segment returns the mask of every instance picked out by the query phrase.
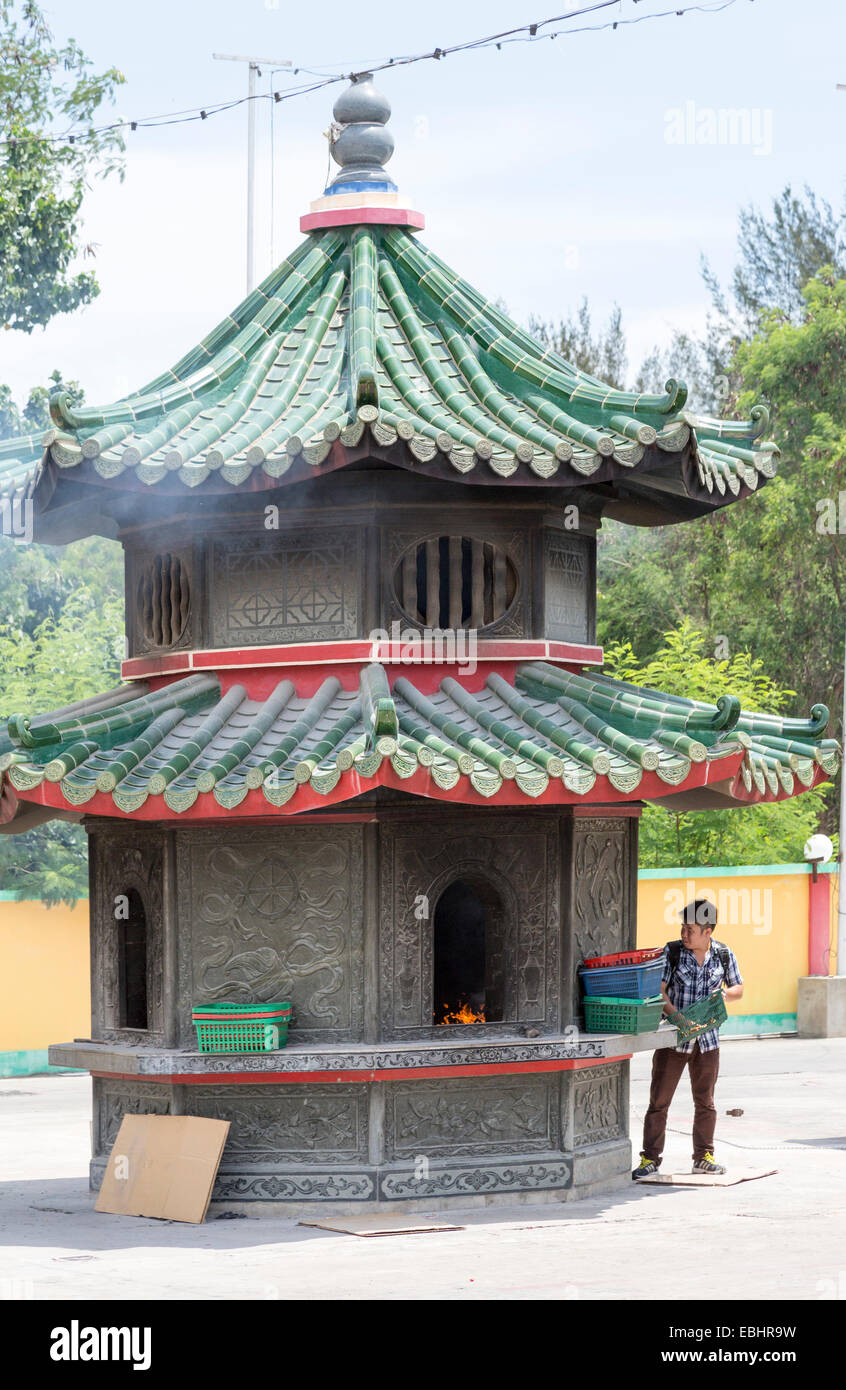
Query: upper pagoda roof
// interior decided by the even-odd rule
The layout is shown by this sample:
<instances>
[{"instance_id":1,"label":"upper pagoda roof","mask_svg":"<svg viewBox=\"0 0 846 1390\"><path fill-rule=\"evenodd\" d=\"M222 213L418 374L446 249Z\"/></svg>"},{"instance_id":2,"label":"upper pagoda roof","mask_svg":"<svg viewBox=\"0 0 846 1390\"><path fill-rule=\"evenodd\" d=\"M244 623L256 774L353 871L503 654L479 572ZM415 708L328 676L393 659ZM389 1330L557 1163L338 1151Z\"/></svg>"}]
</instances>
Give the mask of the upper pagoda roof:
<instances>
[{"instance_id":1,"label":"upper pagoda roof","mask_svg":"<svg viewBox=\"0 0 846 1390\"><path fill-rule=\"evenodd\" d=\"M671 379L661 394L620 391L585 373L536 340L420 243L415 233L423 218L406 209L380 165L392 150L384 101L362 91L342 107L343 127L334 151L342 172L301 223L310 231L301 245L198 344L139 391L105 407L75 407L66 394L51 400L52 431L0 443L0 499L35 499L36 514L86 498L96 488L146 494L254 492L313 477L368 457L418 472L469 483L588 488L599 496L598 510L629 520L657 523L698 516L747 494L776 473L776 445L761 441L769 419L765 407L755 408L749 421L721 421L689 411L685 384ZM84 485L74 500L66 484Z\"/></svg>"}]
</instances>

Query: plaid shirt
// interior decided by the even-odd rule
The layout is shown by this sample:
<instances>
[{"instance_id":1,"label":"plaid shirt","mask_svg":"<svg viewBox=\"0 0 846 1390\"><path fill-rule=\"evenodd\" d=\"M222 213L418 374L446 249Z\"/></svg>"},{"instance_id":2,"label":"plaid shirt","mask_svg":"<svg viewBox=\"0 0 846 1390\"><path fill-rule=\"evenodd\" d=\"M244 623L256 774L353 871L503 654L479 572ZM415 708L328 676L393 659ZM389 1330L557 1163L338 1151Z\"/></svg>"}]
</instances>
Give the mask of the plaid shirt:
<instances>
[{"instance_id":1,"label":"plaid shirt","mask_svg":"<svg viewBox=\"0 0 846 1390\"><path fill-rule=\"evenodd\" d=\"M723 982L728 987L743 983L734 953L727 947L729 956L728 969L724 972L716 946L721 944L712 941L703 963L699 965L693 952L682 945L677 969L670 984L672 970L666 945L664 949L662 983L667 985L667 994L676 1011L683 1013L686 1008L706 998L717 990ZM719 1048L719 1028L714 1028L679 1046L674 1050L686 1053L692 1052L697 1041L702 1052Z\"/></svg>"}]
</instances>

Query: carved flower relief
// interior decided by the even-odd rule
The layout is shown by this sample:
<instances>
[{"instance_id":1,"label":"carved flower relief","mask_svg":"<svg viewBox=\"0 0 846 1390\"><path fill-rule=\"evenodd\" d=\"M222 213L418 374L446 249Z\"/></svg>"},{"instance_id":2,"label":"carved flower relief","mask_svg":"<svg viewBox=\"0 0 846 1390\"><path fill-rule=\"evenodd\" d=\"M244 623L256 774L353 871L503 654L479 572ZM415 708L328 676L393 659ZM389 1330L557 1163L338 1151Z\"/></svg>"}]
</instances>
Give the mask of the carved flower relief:
<instances>
[{"instance_id":1,"label":"carved flower relief","mask_svg":"<svg viewBox=\"0 0 846 1390\"><path fill-rule=\"evenodd\" d=\"M618 1073L610 1075L596 1076L577 1084L575 1095L575 1128L578 1144L582 1145L602 1138L613 1137L623 1132L621 1123Z\"/></svg>"},{"instance_id":2,"label":"carved flower relief","mask_svg":"<svg viewBox=\"0 0 846 1390\"><path fill-rule=\"evenodd\" d=\"M355 1105L348 1098L333 1102L326 1100L286 1105L282 1114L276 1105L234 1108L231 1102L222 1105L223 1117L233 1121L232 1149L243 1153L270 1154L278 1151L328 1149L356 1149Z\"/></svg>"},{"instance_id":3,"label":"carved flower relief","mask_svg":"<svg viewBox=\"0 0 846 1390\"><path fill-rule=\"evenodd\" d=\"M486 1099L463 1096L448 1097L441 1094L415 1099L407 1097L397 1101L397 1138L401 1143L463 1142L476 1139L541 1139L546 1137L547 1123L545 1107L539 1104L536 1096L521 1095L515 1098L513 1094Z\"/></svg>"}]
</instances>

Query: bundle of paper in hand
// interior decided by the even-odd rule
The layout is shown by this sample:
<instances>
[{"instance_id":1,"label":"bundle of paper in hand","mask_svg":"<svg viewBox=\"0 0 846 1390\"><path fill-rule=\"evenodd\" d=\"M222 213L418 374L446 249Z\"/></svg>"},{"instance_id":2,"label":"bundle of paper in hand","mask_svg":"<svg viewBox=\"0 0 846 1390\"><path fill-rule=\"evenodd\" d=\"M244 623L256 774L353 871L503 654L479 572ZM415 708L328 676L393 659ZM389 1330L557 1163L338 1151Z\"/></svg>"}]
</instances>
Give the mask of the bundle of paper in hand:
<instances>
[{"instance_id":1,"label":"bundle of paper in hand","mask_svg":"<svg viewBox=\"0 0 846 1390\"><path fill-rule=\"evenodd\" d=\"M728 1017L722 993L718 992L686 1008L685 1013L672 1015L671 1021L678 1027L679 1042L686 1042L696 1038L700 1034L713 1028L719 1028Z\"/></svg>"}]
</instances>

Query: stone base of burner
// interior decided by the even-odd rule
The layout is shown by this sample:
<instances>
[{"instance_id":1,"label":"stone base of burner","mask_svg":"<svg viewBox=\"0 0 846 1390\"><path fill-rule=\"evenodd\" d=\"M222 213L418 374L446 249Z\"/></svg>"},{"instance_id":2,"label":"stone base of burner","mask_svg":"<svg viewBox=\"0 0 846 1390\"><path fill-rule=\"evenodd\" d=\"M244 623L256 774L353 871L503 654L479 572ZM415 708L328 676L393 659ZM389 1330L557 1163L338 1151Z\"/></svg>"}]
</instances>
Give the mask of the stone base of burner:
<instances>
[{"instance_id":1,"label":"stone base of burner","mask_svg":"<svg viewBox=\"0 0 846 1390\"><path fill-rule=\"evenodd\" d=\"M576 1069L415 1079L407 1072L389 1080L267 1082L262 1084L181 1083L115 1076L94 1078L94 1152L90 1186L98 1189L124 1113L191 1115L228 1120L230 1129L212 1199L216 1211L232 1205L253 1214L268 1210L295 1216L307 1210L425 1209L564 1201L618 1185L631 1171L631 1148L628 1138L628 1062L622 1059Z\"/></svg>"},{"instance_id":2,"label":"stone base of burner","mask_svg":"<svg viewBox=\"0 0 846 1390\"><path fill-rule=\"evenodd\" d=\"M299 1218L310 1216L349 1216L392 1211L421 1212L475 1210L495 1207L554 1205L608 1193L630 1184L631 1146L627 1140L600 1147L589 1155L546 1154L529 1163L521 1156L469 1165L443 1165L419 1181L409 1170L369 1168L340 1172L277 1168L263 1173L220 1170L209 1209L209 1219L225 1216ZM90 1190L98 1191L105 1172L105 1159L93 1159L90 1168Z\"/></svg>"}]
</instances>

